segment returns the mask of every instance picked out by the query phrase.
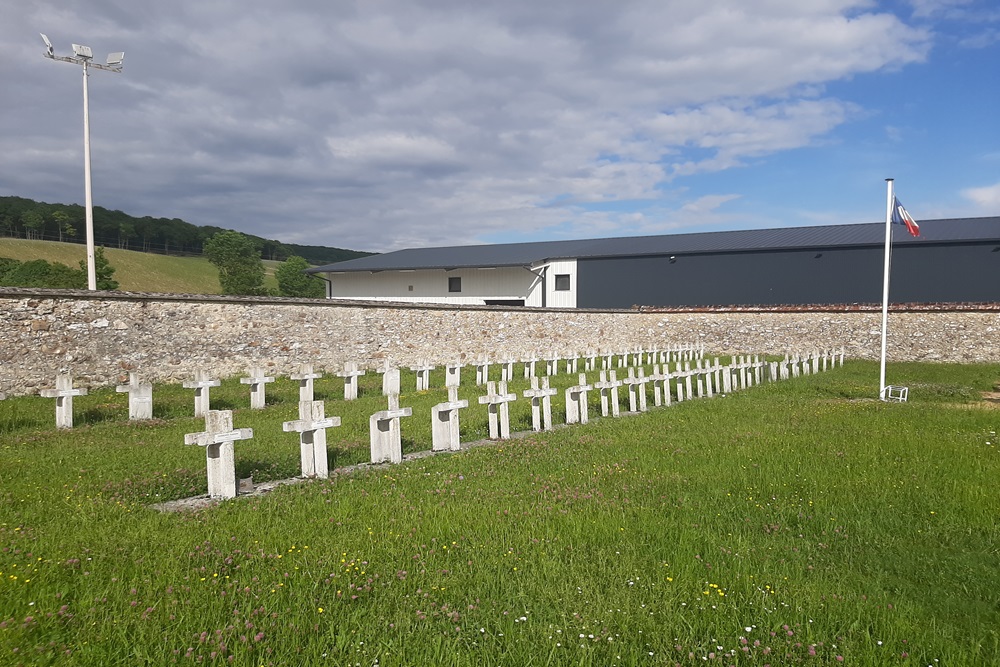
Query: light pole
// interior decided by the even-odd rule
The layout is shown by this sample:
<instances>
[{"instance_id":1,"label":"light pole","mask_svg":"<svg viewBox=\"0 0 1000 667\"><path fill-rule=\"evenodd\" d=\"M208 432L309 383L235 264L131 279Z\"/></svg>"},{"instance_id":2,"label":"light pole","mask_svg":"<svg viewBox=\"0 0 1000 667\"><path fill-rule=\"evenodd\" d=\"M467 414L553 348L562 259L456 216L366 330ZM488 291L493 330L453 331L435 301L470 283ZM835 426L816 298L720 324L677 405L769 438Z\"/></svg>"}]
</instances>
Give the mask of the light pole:
<instances>
[{"instance_id":1,"label":"light pole","mask_svg":"<svg viewBox=\"0 0 1000 667\"><path fill-rule=\"evenodd\" d=\"M94 68L118 73L122 71L124 52L111 53L107 56L107 64L92 63L93 55L90 47L74 44L72 45L74 53L73 57L55 55L53 46L46 35L40 33L46 48L44 56L50 59L81 65L83 74L83 102L84 148L85 196L87 259L88 290L96 290L95 251L93 220L89 112L88 81L89 69Z\"/></svg>"}]
</instances>

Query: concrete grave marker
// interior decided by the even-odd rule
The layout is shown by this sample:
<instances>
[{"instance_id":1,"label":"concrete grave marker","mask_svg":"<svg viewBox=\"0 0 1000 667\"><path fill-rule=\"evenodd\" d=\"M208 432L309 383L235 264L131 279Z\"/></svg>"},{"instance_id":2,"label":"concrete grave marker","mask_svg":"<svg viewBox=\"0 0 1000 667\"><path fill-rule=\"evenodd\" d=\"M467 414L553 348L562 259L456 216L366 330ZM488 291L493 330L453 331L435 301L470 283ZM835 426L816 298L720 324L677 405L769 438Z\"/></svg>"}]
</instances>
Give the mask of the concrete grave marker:
<instances>
[{"instance_id":1,"label":"concrete grave marker","mask_svg":"<svg viewBox=\"0 0 1000 667\"><path fill-rule=\"evenodd\" d=\"M129 420L148 420L153 418L152 405L152 384L141 382L137 372L129 372L129 384L116 386L116 393L128 393L129 409Z\"/></svg>"},{"instance_id":2,"label":"concrete grave marker","mask_svg":"<svg viewBox=\"0 0 1000 667\"><path fill-rule=\"evenodd\" d=\"M546 375L550 377L558 374L558 364L560 360L560 357L555 355L551 355L545 358L546 364Z\"/></svg>"},{"instance_id":3,"label":"concrete grave marker","mask_svg":"<svg viewBox=\"0 0 1000 667\"><path fill-rule=\"evenodd\" d=\"M515 360L509 358L500 362L501 372L501 382L509 382L513 381L513 377Z\"/></svg>"},{"instance_id":4,"label":"concrete grave marker","mask_svg":"<svg viewBox=\"0 0 1000 667\"><path fill-rule=\"evenodd\" d=\"M270 377L265 375L263 370L258 367L253 367L248 370L249 377L240 378L240 383L250 385L251 395L251 409L264 409L266 404L265 393L266 384L276 381L274 377Z\"/></svg>"},{"instance_id":5,"label":"concrete grave marker","mask_svg":"<svg viewBox=\"0 0 1000 667\"><path fill-rule=\"evenodd\" d=\"M461 369L465 366L462 364L456 363L446 365L445 370L445 384L446 388L459 387L461 383Z\"/></svg>"},{"instance_id":6,"label":"concrete grave marker","mask_svg":"<svg viewBox=\"0 0 1000 667\"><path fill-rule=\"evenodd\" d=\"M610 374L603 370L599 372L599 381L593 384L593 388L600 390L601 406L602 416L608 417L609 413L609 408L612 416L617 417L620 415L620 410L618 392L618 388L622 385L621 381L617 380L617 372L611 369Z\"/></svg>"},{"instance_id":7,"label":"concrete grave marker","mask_svg":"<svg viewBox=\"0 0 1000 667\"><path fill-rule=\"evenodd\" d=\"M416 373L416 392L425 391L429 389L430 381L430 373L435 367L424 360L417 365L409 368Z\"/></svg>"},{"instance_id":8,"label":"concrete grave marker","mask_svg":"<svg viewBox=\"0 0 1000 667\"><path fill-rule=\"evenodd\" d=\"M336 373L337 376L344 378L344 399L349 401L358 399L358 378L366 374L366 370L360 370L357 362L347 362L342 371Z\"/></svg>"},{"instance_id":9,"label":"concrete grave marker","mask_svg":"<svg viewBox=\"0 0 1000 667\"><path fill-rule=\"evenodd\" d=\"M459 400L456 385L448 388L449 397L447 402L438 404L431 408L432 430L432 451L460 451L460 437L459 410L468 407L468 400Z\"/></svg>"},{"instance_id":10,"label":"concrete grave marker","mask_svg":"<svg viewBox=\"0 0 1000 667\"><path fill-rule=\"evenodd\" d=\"M476 384L479 386L486 384L489 380L490 362L488 358L481 358L476 364Z\"/></svg>"},{"instance_id":11,"label":"concrete grave marker","mask_svg":"<svg viewBox=\"0 0 1000 667\"><path fill-rule=\"evenodd\" d=\"M631 412L644 412L648 410L646 391L646 386L650 379L646 376L643 368L639 365L638 372L638 376L635 375L635 368L629 368L628 376L623 382L628 385L629 397L629 406Z\"/></svg>"},{"instance_id":12,"label":"concrete grave marker","mask_svg":"<svg viewBox=\"0 0 1000 667\"><path fill-rule=\"evenodd\" d=\"M313 364L301 364L299 373L289 375L290 379L295 380L299 382L299 401L314 401L314 380L321 378L323 374L314 372Z\"/></svg>"},{"instance_id":13,"label":"concrete grave marker","mask_svg":"<svg viewBox=\"0 0 1000 667\"><path fill-rule=\"evenodd\" d=\"M317 477L325 480L329 477L327 439L326 438L326 429L342 425L340 417L325 417L324 401L302 401L299 407L300 420L283 422L283 432L299 432L300 449L301 473L303 477Z\"/></svg>"},{"instance_id":14,"label":"concrete grave marker","mask_svg":"<svg viewBox=\"0 0 1000 667\"><path fill-rule=\"evenodd\" d=\"M649 377L653 384L654 405L658 407L664 404L664 400L666 405L670 407L672 398L671 394L670 379L673 376L668 372L661 371L661 365L654 365L652 375ZM666 369L669 367L664 363L662 369Z\"/></svg>"},{"instance_id":15,"label":"concrete grave marker","mask_svg":"<svg viewBox=\"0 0 1000 667\"><path fill-rule=\"evenodd\" d=\"M210 379L207 372L203 370L198 370L195 373L194 381L183 382L183 388L195 389L194 404L194 417L206 417L210 409L210 388L220 386L220 380L214 379Z\"/></svg>"},{"instance_id":16,"label":"concrete grave marker","mask_svg":"<svg viewBox=\"0 0 1000 667\"><path fill-rule=\"evenodd\" d=\"M370 435L371 463L378 463L386 461L399 464L402 460L402 452L400 422L400 417L408 417L412 415L412 407L399 408L399 394L388 394L388 409L374 414L370 417ZM396 372L398 381L398 369Z\"/></svg>"},{"instance_id":17,"label":"concrete grave marker","mask_svg":"<svg viewBox=\"0 0 1000 667\"><path fill-rule=\"evenodd\" d=\"M57 428L73 428L73 397L87 395L87 389L74 389L72 376L68 374L58 374L56 381L56 387L52 389L42 389L39 394L43 397L56 399L55 418Z\"/></svg>"},{"instance_id":18,"label":"concrete grave marker","mask_svg":"<svg viewBox=\"0 0 1000 667\"><path fill-rule=\"evenodd\" d=\"M398 368L385 368L382 372L382 390L383 396L397 396L397 400L400 393L400 372Z\"/></svg>"},{"instance_id":19,"label":"concrete grave marker","mask_svg":"<svg viewBox=\"0 0 1000 667\"><path fill-rule=\"evenodd\" d=\"M536 365L539 359L532 357L523 361L524 365L524 378L527 379L534 378L536 375Z\"/></svg>"},{"instance_id":20,"label":"concrete grave marker","mask_svg":"<svg viewBox=\"0 0 1000 667\"><path fill-rule=\"evenodd\" d=\"M507 392L507 383L501 381L498 386L492 382L487 383L487 395L479 397L479 403L487 405L489 420L489 438L494 439L506 439L510 438L509 417L509 403L516 400L516 394Z\"/></svg>"},{"instance_id":21,"label":"concrete grave marker","mask_svg":"<svg viewBox=\"0 0 1000 667\"><path fill-rule=\"evenodd\" d=\"M233 429L232 412L209 410L206 416L206 431L198 433L186 434L184 438L185 445L198 445L206 448L206 459L208 483L208 495L213 498L235 498L237 494L237 485L234 456L234 442L253 438L253 430L249 428Z\"/></svg>"},{"instance_id":22,"label":"concrete grave marker","mask_svg":"<svg viewBox=\"0 0 1000 667\"><path fill-rule=\"evenodd\" d=\"M593 389L593 386L586 384L586 374L579 374L579 384L566 389L565 393L566 405L566 423L571 424L578 423L585 424L589 422L588 409L588 392Z\"/></svg>"},{"instance_id":23,"label":"concrete grave marker","mask_svg":"<svg viewBox=\"0 0 1000 667\"><path fill-rule=\"evenodd\" d=\"M566 359L566 373L569 374L576 373L578 368L578 359L575 355Z\"/></svg>"},{"instance_id":24,"label":"concrete grave marker","mask_svg":"<svg viewBox=\"0 0 1000 667\"><path fill-rule=\"evenodd\" d=\"M551 405L551 397L557 394L558 390L549 386L549 377L541 377L541 386L539 386L539 378L531 377L531 389L523 391L523 396L531 398L533 431L539 432L543 430L547 431L552 430Z\"/></svg>"}]
</instances>

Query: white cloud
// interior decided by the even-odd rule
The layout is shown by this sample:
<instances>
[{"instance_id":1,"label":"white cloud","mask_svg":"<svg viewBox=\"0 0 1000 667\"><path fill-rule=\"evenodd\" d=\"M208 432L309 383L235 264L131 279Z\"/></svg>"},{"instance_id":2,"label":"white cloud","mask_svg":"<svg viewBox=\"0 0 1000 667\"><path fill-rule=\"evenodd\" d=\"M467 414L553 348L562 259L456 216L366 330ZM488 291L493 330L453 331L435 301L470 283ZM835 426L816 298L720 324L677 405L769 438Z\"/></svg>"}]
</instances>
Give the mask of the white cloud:
<instances>
[{"instance_id":1,"label":"white cloud","mask_svg":"<svg viewBox=\"0 0 1000 667\"><path fill-rule=\"evenodd\" d=\"M996 215L1000 214L1000 182L993 185L973 188L968 188L961 191L962 196L972 202L984 213L992 215Z\"/></svg>"},{"instance_id":2,"label":"white cloud","mask_svg":"<svg viewBox=\"0 0 1000 667\"><path fill-rule=\"evenodd\" d=\"M570 229L572 234L632 232L717 219L711 197L660 209L665 184L687 175L729 169L780 151L815 145L858 114L857 106L827 94L825 84L923 61L930 47L930 31L910 27L866 0L624 0L614 3L566 0L471 3L445 0L324 3L317 0L142 3L94 0L84 9L45 0L6 11L0 40L17 45L42 26L61 50L85 34L96 51L126 50L125 73L91 78L96 202L139 215L178 217L291 241L380 250L416 245L470 242L508 230L524 233ZM56 201L78 198L79 163L59 156L79 145L78 72L43 60L37 45L20 47L25 68L0 70L0 85L10 93L0 111L5 155L24 158L0 164L0 184L10 193ZM644 200L652 207L641 214L593 211L594 204Z\"/></svg>"}]
</instances>

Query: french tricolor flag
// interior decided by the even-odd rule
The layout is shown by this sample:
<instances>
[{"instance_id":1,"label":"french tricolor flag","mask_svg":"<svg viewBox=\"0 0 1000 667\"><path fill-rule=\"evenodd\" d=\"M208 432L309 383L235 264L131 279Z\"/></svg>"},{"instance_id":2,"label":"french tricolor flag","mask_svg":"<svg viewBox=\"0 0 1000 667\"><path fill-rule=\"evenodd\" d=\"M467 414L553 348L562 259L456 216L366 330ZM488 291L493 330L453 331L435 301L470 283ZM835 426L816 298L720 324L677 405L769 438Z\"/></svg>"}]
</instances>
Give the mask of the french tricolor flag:
<instances>
[{"instance_id":1,"label":"french tricolor flag","mask_svg":"<svg viewBox=\"0 0 1000 667\"><path fill-rule=\"evenodd\" d=\"M919 237L919 227L912 217L906 210L897 198L894 195L891 217L892 224L900 224L905 225L912 237Z\"/></svg>"}]
</instances>

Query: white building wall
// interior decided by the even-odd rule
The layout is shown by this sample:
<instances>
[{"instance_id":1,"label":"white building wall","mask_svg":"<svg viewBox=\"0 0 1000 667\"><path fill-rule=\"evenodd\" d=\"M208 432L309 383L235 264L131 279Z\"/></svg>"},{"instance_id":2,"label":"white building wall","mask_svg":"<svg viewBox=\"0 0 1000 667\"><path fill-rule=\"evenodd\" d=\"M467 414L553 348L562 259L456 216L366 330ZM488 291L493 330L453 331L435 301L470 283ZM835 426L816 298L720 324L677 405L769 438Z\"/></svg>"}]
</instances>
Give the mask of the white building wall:
<instances>
[{"instance_id":1,"label":"white building wall","mask_svg":"<svg viewBox=\"0 0 1000 667\"><path fill-rule=\"evenodd\" d=\"M545 290L545 306L555 308L576 308L578 291L577 278L577 263L575 259L549 262L546 269ZM569 290L556 290L556 275L569 276Z\"/></svg>"},{"instance_id":2,"label":"white building wall","mask_svg":"<svg viewBox=\"0 0 1000 667\"><path fill-rule=\"evenodd\" d=\"M323 275L330 281L328 293L329 298L430 303L444 303L482 305L488 300L524 300L527 305L541 306L541 282L537 275L521 267L504 267L492 269L425 270L409 271L359 272L327 273ZM461 292L449 292L449 278L461 278Z\"/></svg>"}]
</instances>

